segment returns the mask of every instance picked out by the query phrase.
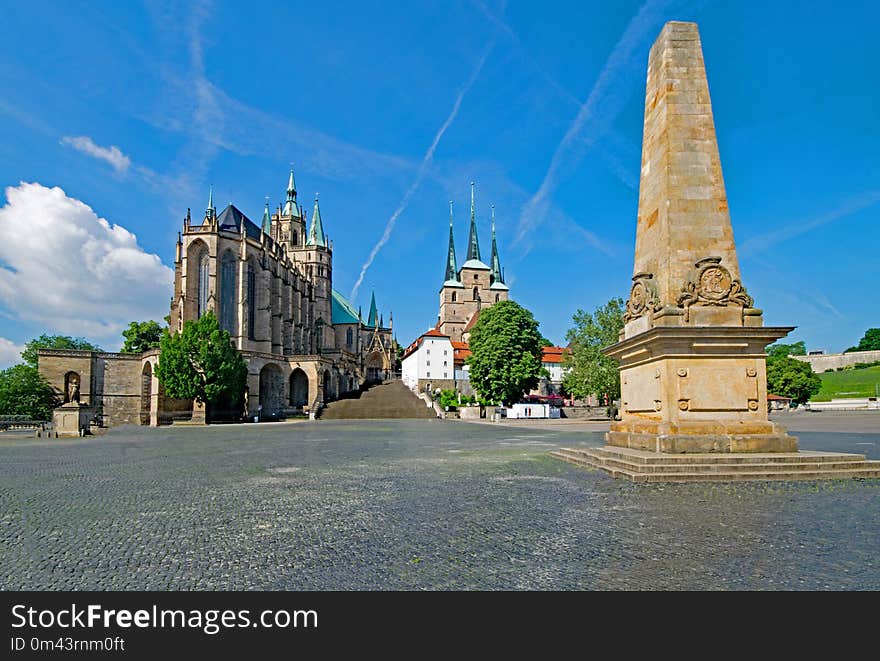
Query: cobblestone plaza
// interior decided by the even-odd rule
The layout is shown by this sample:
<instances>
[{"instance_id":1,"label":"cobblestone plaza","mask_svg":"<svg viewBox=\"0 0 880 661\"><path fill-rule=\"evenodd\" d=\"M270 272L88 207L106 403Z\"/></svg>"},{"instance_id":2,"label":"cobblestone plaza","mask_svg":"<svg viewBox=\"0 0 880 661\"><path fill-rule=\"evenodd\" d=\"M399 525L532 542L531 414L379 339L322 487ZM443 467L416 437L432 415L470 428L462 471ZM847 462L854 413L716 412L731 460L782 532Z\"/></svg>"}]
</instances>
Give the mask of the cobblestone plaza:
<instances>
[{"instance_id":1,"label":"cobblestone plaza","mask_svg":"<svg viewBox=\"0 0 880 661\"><path fill-rule=\"evenodd\" d=\"M880 589L880 481L854 481L661 485L635 485L549 458L548 451L562 446L603 444L602 433L420 420L384 420L172 428L121 427L97 438L53 440L0 436L0 585L1 589L314 590L365 589ZM802 448L862 453L880 459L880 433L862 429L858 432L798 432Z\"/></svg>"}]
</instances>

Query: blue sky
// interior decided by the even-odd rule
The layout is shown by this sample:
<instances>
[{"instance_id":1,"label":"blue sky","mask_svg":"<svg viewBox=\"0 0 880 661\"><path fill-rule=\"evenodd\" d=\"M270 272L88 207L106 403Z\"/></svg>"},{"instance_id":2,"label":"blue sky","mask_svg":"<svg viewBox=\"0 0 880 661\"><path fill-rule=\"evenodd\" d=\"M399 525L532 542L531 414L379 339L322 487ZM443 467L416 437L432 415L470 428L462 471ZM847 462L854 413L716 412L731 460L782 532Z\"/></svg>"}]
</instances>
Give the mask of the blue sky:
<instances>
[{"instance_id":1,"label":"blue sky","mask_svg":"<svg viewBox=\"0 0 880 661\"><path fill-rule=\"evenodd\" d=\"M831 352L856 344L867 327L880 325L875 299L880 239L880 131L877 120L880 84L874 40L880 12L875 3L751 2L501 2L493 0L393 3L254 2L17 2L6 7L0 51L0 268L0 363L14 362L21 343L44 331L84 335L110 349L119 348L119 332L129 320L167 315L174 242L187 206L202 214L212 183L218 208L231 201L256 220L267 194L273 206L282 200L289 163L294 162L300 199L307 209L319 191L325 229L334 243L334 287L355 300L366 308L373 288L385 317L393 310L398 339L404 344L435 323L446 254L448 199L454 201L459 260L465 252L469 182L475 179L481 247L489 258L489 204L496 204L499 249L514 299L535 312L545 336L561 344L576 308L591 310L614 296L626 297L632 270L647 52L666 20L693 20L700 27L729 202L744 283L769 324L799 326L791 338Z\"/></svg>"}]
</instances>

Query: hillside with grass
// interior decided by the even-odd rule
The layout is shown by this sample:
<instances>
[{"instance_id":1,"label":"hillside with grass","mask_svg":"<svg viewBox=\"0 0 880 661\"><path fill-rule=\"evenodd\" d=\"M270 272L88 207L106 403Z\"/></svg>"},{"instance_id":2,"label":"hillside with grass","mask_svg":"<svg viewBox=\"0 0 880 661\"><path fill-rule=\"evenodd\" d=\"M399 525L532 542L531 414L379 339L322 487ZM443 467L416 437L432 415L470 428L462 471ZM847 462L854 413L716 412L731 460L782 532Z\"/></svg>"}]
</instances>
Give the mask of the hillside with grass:
<instances>
[{"instance_id":1,"label":"hillside with grass","mask_svg":"<svg viewBox=\"0 0 880 661\"><path fill-rule=\"evenodd\" d=\"M874 397L880 393L880 363L867 367L859 367L855 366L837 371L821 373L817 375L822 379L822 387L818 394L813 397L811 401L828 401L832 399Z\"/></svg>"}]
</instances>

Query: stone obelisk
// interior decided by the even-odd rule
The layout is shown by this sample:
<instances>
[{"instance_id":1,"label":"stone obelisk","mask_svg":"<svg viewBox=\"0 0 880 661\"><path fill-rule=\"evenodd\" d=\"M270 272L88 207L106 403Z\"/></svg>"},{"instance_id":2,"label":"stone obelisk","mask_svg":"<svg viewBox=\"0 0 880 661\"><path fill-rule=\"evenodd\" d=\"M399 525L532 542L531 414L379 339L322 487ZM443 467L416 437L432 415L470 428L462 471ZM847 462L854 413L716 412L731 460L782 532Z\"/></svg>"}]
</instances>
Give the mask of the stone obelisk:
<instances>
[{"instance_id":1,"label":"stone obelisk","mask_svg":"<svg viewBox=\"0 0 880 661\"><path fill-rule=\"evenodd\" d=\"M699 33L695 23L668 22L650 51L648 69L634 270L621 341L604 352L619 361L621 376L621 421L613 423L607 437L608 445L663 453L750 452L796 452L797 440L768 419L765 346L794 330L790 327L763 327L762 314L742 283L727 202Z\"/></svg>"}]
</instances>

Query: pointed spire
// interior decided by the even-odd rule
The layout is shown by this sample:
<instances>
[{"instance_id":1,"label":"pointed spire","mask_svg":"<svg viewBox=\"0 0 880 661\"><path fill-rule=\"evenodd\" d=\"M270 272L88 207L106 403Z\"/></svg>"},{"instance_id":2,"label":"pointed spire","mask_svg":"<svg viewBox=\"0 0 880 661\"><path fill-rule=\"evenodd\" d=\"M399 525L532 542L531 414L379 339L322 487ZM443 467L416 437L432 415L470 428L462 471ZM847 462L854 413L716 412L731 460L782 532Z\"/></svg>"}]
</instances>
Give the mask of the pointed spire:
<instances>
[{"instance_id":1,"label":"pointed spire","mask_svg":"<svg viewBox=\"0 0 880 661\"><path fill-rule=\"evenodd\" d=\"M285 202L282 215L291 216L298 216L296 199L297 193L295 185L293 168L291 163L291 166L286 194L286 202Z\"/></svg>"},{"instance_id":2,"label":"pointed spire","mask_svg":"<svg viewBox=\"0 0 880 661\"><path fill-rule=\"evenodd\" d=\"M473 260L481 261L479 245L477 234L475 216L474 183L472 180L471 186L470 228L468 246L467 259L468 261Z\"/></svg>"},{"instance_id":3,"label":"pointed spire","mask_svg":"<svg viewBox=\"0 0 880 661\"><path fill-rule=\"evenodd\" d=\"M495 207L494 203L491 207L491 231L492 235L491 252L491 272L490 277L491 283L497 282L504 283L504 279L497 247L495 225Z\"/></svg>"},{"instance_id":4,"label":"pointed spire","mask_svg":"<svg viewBox=\"0 0 880 661\"><path fill-rule=\"evenodd\" d=\"M447 260L444 282L454 281L458 281L458 271L455 251L453 231L453 203L450 199L449 206L450 211L449 226L449 238Z\"/></svg>"},{"instance_id":5,"label":"pointed spire","mask_svg":"<svg viewBox=\"0 0 880 661\"><path fill-rule=\"evenodd\" d=\"M211 185L209 191L209 199L206 211L206 218L216 218L216 210L213 203L213 185Z\"/></svg>"},{"instance_id":6,"label":"pointed spire","mask_svg":"<svg viewBox=\"0 0 880 661\"><path fill-rule=\"evenodd\" d=\"M269 199L267 195L265 204L264 213L262 219L262 230L266 235L270 234L271 222L270 214L269 209Z\"/></svg>"},{"instance_id":7,"label":"pointed spire","mask_svg":"<svg viewBox=\"0 0 880 661\"><path fill-rule=\"evenodd\" d=\"M358 320L362 322L363 322L362 310L362 306L359 305L358 310Z\"/></svg>"},{"instance_id":8,"label":"pointed spire","mask_svg":"<svg viewBox=\"0 0 880 661\"><path fill-rule=\"evenodd\" d=\"M378 320L378 315L374 290L371 294L371 301L369 314L367 322L367 327L376 327Z\"/></svg>"},{"instance_id":9,"label":"pointed spire","mask_svg":"<svg viewBox=\"0 0 880 661\"><path fill-rule=\"evenodd\" d=\"M326 247L327 243L322 224L317 193L316 192L315 203L307 243L309 245L314 245Z\"/></svg>"}]
</instances>

